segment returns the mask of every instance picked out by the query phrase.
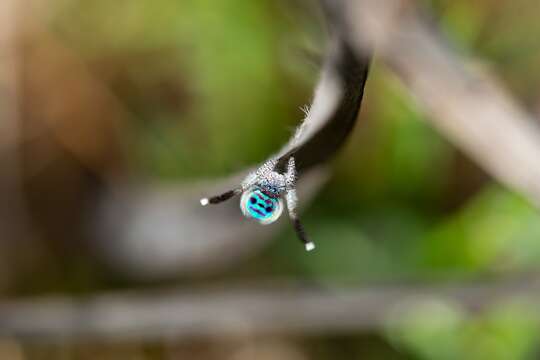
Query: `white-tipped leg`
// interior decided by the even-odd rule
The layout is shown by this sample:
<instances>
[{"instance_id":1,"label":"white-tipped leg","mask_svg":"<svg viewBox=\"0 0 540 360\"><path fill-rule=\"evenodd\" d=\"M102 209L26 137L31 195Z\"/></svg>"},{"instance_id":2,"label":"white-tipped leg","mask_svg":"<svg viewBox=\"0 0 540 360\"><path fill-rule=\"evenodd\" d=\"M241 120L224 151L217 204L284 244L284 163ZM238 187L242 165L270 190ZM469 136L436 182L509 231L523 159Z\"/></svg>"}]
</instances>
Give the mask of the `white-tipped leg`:
<instances>
[{"instance_id":1,"label":"white-tipped leg","mask_svg":"<svg viewBox=\"0 0 540 360\"><path fill-rule=\"evenodd\" d=\"M293 188L286 193L286 201L290 217L292 221L294 229L298 237L305 246L306 251L311 251L315 248L315 244L309 240L306 234L303 226L298 217L296 213L297 199L296 190Z\"/></svg>"},{"instance_id":2,"label":"white-tipped leg","mask_svg":"<svg viewBox=\"0 0 540 360\"><path fill-rule=\"evenodd\" d=\"M203 206L205 206L209 204L218 204L224 201L228 200L234 196L242 193L242 190L239 188L231 190L230 190L222 194L208 198L202 198L199 203Z\"/></svg>"}]
</instances>

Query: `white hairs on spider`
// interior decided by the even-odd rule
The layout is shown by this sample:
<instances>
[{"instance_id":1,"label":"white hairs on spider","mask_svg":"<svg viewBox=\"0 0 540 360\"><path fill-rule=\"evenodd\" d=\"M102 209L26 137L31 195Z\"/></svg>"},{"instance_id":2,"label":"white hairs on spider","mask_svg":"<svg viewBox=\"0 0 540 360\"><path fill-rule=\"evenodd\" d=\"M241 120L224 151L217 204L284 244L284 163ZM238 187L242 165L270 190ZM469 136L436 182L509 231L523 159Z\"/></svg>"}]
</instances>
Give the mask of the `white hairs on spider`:
<instances>
[{"instance_id":1,"label":"white hairs on spider","mask_svg":"<svg viewBox=\"0 0 540 360\"><path fill-rule=\"evenodd\" d=\"M294 147L300 145L300 141L303 134L304 133L307 126L307 119L309 118L310 114L310 106L308 105L304 105L300 107L300 109L304 114L304 118L300 124L296 129L291 141L291 146Z\"/></svg>"},{"instance_id":2,"label":"white hairs on spider","mask_svg":"<svg viewBox=\"0 0 540 360\"><path fill-rule=\"evenodd\" d=\"M216 196L209 198L204 198L200 200L201 205L205 206L209 204L217 204L232 198L233 196L242 194L240 205L242 213L248 218L253 219L264 225L269 224L277 220L281 215L283 208L283 198L284 196L289 215L293 223L294 228L299 238L303 243L307 251L312 251L315 247L314 243L308 240L304 229L299 219L296 211L298 200L296 192L296 169L294 157L289 157L286 172L281 174L275 170L278 162L278 158L272 158L259 167L256 171L252 172L246 176L239 187ZM297 131L301 131L302 124Z\"/></svg>"},{"instance_id":3,"label":"white hairs on spider","mask_svg":"<svg viewBox=\"0 0 540 360\"><path fill-rule=\"evenodd\" d=\"M310 113L310 105L307 104L302 106L301 105L300 109L304 114L304 119L307 119L309 117Z\"/></svg>"}]
</instances>

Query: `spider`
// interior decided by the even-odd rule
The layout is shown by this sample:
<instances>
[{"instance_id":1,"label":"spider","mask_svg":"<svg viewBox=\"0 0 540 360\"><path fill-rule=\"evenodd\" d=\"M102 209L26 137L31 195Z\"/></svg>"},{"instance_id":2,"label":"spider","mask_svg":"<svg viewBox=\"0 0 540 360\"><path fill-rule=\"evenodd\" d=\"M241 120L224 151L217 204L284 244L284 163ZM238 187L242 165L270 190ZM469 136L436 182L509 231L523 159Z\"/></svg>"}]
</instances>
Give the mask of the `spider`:
<instances>
[{"instance_id":1,"label":"spider","mask_svg":"<svg viewBox=\"0 0 540 360\"><path fill-rule=\"evenodd\" d=\"M271 159L266 162L254 172L248 174L239 187L228 191L222 194L208 198L204 198L200 200L201 205L205 206L209 204L217 204L227 200L237 195L242 194L240 205L243 215L253 219L264 225L269 224L277 220L280 216L283 210L283 202L282 197L285 197L287 208L295 230L299 238L303 243L307 252L312 250L316 247L307 237L304 228L297 215L296 172L295 161L293 157L289 157L288 162L287 170L283 175L275 170L278 162L276 158Z\"/></svg>"}]
</instances>

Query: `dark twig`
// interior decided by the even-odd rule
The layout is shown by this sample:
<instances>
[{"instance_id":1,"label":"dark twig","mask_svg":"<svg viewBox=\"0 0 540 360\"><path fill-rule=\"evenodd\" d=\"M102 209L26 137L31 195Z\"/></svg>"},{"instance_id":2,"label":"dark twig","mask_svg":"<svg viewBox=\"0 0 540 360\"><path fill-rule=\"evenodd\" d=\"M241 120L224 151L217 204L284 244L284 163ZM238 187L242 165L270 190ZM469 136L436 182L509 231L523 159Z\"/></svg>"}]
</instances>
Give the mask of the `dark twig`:
<instances>
[{"instance_id":1,"label":"dark twig","mask_svg":"<svg viewBox=\"0 0 540 360\"><path fill-rule=\"evenodd\" d=\"M334 24L330 24L333 30L325 63L322 70L320 80L316 88L313 102L307 112L305 120L300 126L295 134L279 153L278 168L284 169L289 157L294 156L299 174L313 166L325 162L342 146L356 123L362 100L369 69L370 55L364 54L358 59L353 53L350 47Z\"/></svg>"}]
</instances>

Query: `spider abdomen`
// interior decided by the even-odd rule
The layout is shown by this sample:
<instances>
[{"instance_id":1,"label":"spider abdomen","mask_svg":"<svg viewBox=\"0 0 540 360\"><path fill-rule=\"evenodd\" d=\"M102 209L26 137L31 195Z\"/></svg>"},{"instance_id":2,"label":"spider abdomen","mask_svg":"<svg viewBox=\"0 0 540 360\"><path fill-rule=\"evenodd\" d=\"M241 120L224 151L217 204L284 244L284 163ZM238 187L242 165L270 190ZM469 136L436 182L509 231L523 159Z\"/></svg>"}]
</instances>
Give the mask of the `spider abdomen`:
<instances>
[{"instance_id":1,"label":"spider abdomen","mask_svg":"<svg viewBox=\"0 0 540 360\"><path fill-rule=\"evenodd\" d=\"M280 216L283 210L283 204L281 198L277 197L272 197L268 195L261 189L257 187L255 187L243 193L240 203L240 207L244 216L254 219L264 225L269 224L277 220Z\"/></svg>"}]
</instances>

